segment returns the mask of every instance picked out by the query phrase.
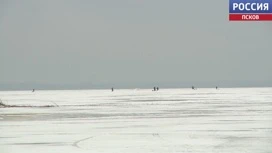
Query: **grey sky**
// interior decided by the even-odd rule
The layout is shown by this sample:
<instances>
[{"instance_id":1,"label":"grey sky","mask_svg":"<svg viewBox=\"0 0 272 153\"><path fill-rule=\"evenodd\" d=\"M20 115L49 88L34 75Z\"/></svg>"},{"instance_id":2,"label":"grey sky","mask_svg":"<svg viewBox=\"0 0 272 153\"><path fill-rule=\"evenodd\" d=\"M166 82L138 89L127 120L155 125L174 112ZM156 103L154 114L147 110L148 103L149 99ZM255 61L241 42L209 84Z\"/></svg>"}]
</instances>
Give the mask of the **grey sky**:
<instances>
[{"instance_id":1,"label":"grey sky","mask_svg":"<svg viewBox=\"0 0 272 153\"><path fill-rule=\"evenodd\" d=\"M157 0L52 0L0 0L0 89L45 88L92 88L113 86L123 88L139 88L157 85L167 87L184 87L192 85L210 87L217 85L222 86L272 86L271 56L272 24L268 22L228 22L228 1L213 0L205 1Z\"/></svg>"}]
</instances>

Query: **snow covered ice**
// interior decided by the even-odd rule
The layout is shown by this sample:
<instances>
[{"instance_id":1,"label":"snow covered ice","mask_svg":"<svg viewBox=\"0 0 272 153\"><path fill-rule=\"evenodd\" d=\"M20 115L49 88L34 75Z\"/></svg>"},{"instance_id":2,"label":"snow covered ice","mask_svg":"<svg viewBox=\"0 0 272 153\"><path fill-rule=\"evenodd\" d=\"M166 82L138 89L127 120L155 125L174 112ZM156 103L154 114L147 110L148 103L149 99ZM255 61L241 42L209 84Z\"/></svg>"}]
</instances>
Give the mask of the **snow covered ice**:
<instances>
[{"instance_id":1,"label":"snow covered ice","mask_svg":"<svg viewBox=\"0 0 272 153\"><path fill-rule=\"evenodd\" d=\"M22 107L0 108L0 153L58 153L63 152L78 153L156 153L272 153L272 88L229 88L217 90L205 88L196 90L186 89L162 89L156 92L146 89L116 90L112 92L108 90L74 90L52 91L0 91L0 98L5 104L21 106L38 106L36 107ZM51 105L57 107L41 107Z\"/></svg>"}]
</instances>

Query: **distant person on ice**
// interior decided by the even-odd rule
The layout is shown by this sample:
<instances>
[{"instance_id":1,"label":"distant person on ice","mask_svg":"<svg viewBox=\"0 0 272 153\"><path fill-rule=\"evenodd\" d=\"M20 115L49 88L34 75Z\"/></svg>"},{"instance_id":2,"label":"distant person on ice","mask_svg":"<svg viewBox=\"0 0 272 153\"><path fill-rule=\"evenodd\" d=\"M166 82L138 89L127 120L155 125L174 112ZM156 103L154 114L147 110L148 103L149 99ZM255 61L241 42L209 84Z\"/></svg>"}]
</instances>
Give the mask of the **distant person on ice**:
<instances>
[{"instance_id":1,"label":"distant person on ice","mask_svg":"<svg viewBox=\"0 0 272 153\"><path fill-rule=\"evenodd\" d=\"M112 93L114 90L113 86L111 89Z\"/></svg>"},{"instance_id":2,"label":"distant person on ice","mask_svg":"<svg viewBox=\"0 0 272 153\"><path fill-rule=\"evenodd\" d=\"M32 92L35 92L35 89L33 89Z\"/></svg>"}]
</instances>

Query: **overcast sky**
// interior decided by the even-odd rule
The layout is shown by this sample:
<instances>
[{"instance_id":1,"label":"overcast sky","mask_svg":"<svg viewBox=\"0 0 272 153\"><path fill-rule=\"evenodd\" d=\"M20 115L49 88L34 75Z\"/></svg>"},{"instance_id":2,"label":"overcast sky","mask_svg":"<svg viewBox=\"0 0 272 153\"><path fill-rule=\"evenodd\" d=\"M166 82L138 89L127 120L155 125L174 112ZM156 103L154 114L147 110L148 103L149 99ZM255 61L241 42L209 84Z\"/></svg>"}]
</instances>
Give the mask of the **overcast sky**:
<instances>
[{"instance_id":1,"label":"overcast sky","mask_svg":"<svg viewBox=\"0 0 272 153\"><path fill-rule=\"evenodd\" d=\"M35 88L41 89L60 88L107 88L113 86L117 88L143 88L156 86L169 87L185 87L193 85L206 87L223 86L229 87L250 86L272 86L272 51L271 47L272 39L272 24L268 22L228 22L228 1L215 0L201 1L159 0L0 0L0 89L12 89Z\"/></svg>"}]
</instances>

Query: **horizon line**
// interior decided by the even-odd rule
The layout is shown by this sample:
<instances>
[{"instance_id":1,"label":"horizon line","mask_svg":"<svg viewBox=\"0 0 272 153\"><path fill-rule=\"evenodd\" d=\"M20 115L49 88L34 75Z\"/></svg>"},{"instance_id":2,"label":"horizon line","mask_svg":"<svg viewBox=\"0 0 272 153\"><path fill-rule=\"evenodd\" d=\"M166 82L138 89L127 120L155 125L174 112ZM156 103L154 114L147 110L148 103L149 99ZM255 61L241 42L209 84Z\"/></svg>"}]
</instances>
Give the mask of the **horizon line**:
<instances>
[{"instance_id":1,"label":"horizon line","mask_svg":"<svg viewBox=\"0 0 272 153\"><path fill-rule=\"evenodd\" d=\"M68 90L72 91L73 90L111 90L112 87L107 88L74 88L66 88L53 89L47 88L38 89L40 88L27 89L0 89L0 91L33 91L31 90L35 89L35 91L50 91L64 90L62 91ZM222 87L218 86L219 91L221 89L239 88L243 89L256 88L272 88L272 86L244 86ZM148 90L148 89L152 90L153 88L154 87L146 88L114 88L113 86L114 90L136 90L134 89L143 90ZM169 89L188 89L192 90L192 88L190 87L164 87L166 88L160 87L160 90ZM216 87L216 86L214 87L195 87L198 89L215 89Z\"/></svg>"}]
</instances>

